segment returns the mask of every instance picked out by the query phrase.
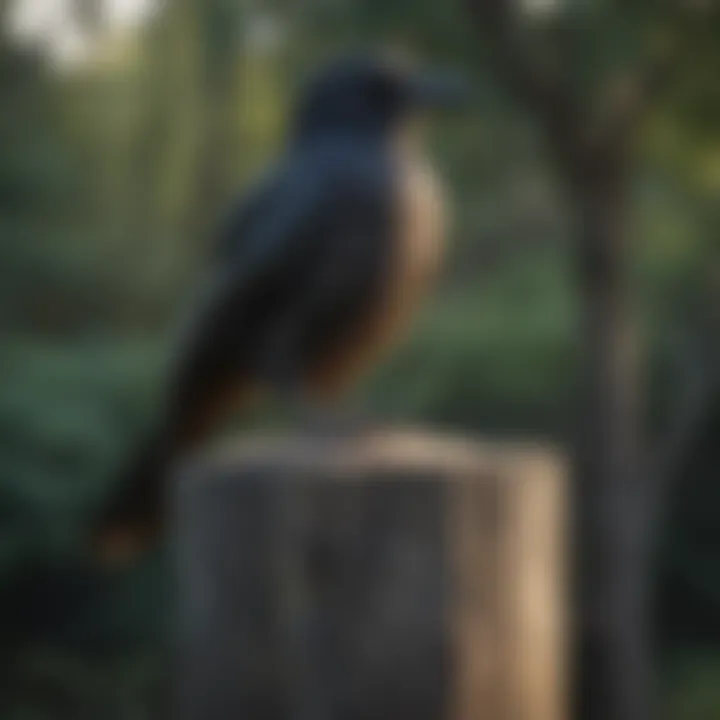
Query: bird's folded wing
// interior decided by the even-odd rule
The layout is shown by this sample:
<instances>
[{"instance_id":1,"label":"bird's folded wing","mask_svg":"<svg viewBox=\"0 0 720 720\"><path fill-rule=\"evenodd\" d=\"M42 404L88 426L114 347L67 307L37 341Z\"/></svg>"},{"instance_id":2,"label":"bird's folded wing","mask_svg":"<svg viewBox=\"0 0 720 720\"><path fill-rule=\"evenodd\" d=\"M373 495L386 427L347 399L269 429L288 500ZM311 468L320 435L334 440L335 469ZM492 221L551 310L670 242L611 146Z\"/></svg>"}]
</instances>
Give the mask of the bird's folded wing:
<instances>
[{"instance_id":1,"label":"bird's folded wing","mask_svg":"<svg viewBox=\"0 0 720 720\"><path fill-rule=\"evenodd\" d=\"M307 240L308 230L314 223L328 199L330 188L322 175L311 175L301 182L299 178L287 176L256 190L246 200L232 218L220 238L221 247L192 302L190 311L184 321L178 340L180 349L195 341L199 328L203 328L205 334L241 305L244 297L257 283L261 277L283 262L293 248L298 249Z\"/></svg>"}]
</instances>

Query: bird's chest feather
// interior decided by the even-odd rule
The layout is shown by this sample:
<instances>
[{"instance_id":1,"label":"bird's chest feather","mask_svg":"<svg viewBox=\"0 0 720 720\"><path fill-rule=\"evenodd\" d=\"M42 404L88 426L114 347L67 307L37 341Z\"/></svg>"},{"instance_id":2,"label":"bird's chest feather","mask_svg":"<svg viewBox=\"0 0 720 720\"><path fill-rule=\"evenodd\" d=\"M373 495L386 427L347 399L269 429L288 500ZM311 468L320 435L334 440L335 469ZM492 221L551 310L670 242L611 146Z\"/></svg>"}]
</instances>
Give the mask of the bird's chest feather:
<instances>
[{"instance_id":1,"label":"bird's chest feather","mask_svg":"<svg viewBox=\"0 0 720 720\"><path fill-rule=\"evenodd\" d=\"M400 158L397 190L399 203L397 216L398 230L396 241L393 281L398 299L413 297L424 290L428 282L433 280L440 266L444 253L444 244L446 228L445 200L440 181L430 165L423 158L411 156Z\"/></svg>"},{"instance_id":2,"label":"bird's chest feather","mask_svg":"<svg viewBox=\"0 0 720 720\"><path fill-rule=\"evenodd\" d=\"M426 295L439 269L443 255L446 220L443 192L439 181L429 166L419 159L403 157L396 169L394 228L386 285L377 302L368 302L368 314L354 326L344 342L318 366L313 385L318 392L331 396L351 387L363 373L375 364L386 351L399 342L410 326L420 303Z\"/></svg>"}]
</instances>

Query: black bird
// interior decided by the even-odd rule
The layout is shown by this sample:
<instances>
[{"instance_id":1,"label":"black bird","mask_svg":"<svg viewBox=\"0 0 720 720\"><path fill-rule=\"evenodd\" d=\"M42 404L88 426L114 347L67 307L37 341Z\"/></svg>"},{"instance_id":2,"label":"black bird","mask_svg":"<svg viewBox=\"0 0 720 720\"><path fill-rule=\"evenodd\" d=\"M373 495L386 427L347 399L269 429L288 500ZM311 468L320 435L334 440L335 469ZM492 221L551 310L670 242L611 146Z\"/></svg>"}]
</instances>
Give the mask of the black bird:
<instances>
[{"instance_id":1,"label":"black bird","mask_svg":"<svg viewBox=\"0 0 720 720\"><path fill-rule=\"evenodd\" d=\"M425 111L458 105L466 95L462 80L450 74L431 74L365 54L335 61L311 82L296 108L287 149L277 166L233 212L218 242L205 284L193 308L177 354L177 367L170 380L161 423L119 479L117 492L102 515L95 536L100 551L133 554L149 546L162 528L163 483L172 461L205 440L230 411L244 407L259 389L269 389L284 397L315 403L336 402L379 358L381 352L399 340L441 259L444 229L442 192L417 140Z\"/></svg>"}]
</instances>

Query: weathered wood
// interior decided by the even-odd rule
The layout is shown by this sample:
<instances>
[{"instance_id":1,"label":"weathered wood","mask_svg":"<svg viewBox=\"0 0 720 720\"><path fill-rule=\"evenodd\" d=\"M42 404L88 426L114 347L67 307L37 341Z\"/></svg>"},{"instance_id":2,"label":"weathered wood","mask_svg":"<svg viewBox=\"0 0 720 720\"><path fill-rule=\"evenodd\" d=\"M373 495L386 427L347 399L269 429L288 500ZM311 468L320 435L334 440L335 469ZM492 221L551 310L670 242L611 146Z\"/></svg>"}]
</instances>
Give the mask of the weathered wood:
<instances>
[{"instance_id":1,"label":"weathered wood","mask_svg":"<svg viewBox=\"0 0 720 720\"><path fill-rule=\"evenodd\" d=\"M200 459L184 472L177 495L179 633L176 704L176 720L292 720L303 717L314 720L564 720L564 472L556 454L537 446L480 444L407 432L390 432L361 440L316 442L286 439L250 440Z\"/></svg>"}]
</instances>

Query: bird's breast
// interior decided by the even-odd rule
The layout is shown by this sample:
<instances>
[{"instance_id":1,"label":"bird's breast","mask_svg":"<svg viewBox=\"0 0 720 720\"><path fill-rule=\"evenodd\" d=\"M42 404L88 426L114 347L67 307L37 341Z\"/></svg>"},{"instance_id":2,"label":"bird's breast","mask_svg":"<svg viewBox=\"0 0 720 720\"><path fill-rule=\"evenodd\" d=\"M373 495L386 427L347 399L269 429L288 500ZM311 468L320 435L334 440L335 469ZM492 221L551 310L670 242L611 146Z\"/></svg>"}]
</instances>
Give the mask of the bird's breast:
<instances>
[{"instance_id":1,"label":"bird's breast","mask_svg":"<svg viewBox=\"0 0 720 720\"><path fill-rule=\"evenodd\" d=\"M446 227L445 199L441 183L428 163L420 159L402 156L396 166L394 227L391 237L390 265L386 274L386 286L377 298L368 301L366 316L353 329L342 345L333 352L318 366L313 385L316 390L326 395L335 395L354 385L358 378L379 361L382 355L398 343L410 328L420 303L426 296L439 270L443 256Z\"/></svg>"},{"instance_id":2,"label":"bird's breast","mask_svg":"<svg viewBox=\"0 0 720 720\"><path fill-rule=\"evenodd\" d=\"M445 199L441 182L432 167L425 159L417 157L401 158L399 180L399 230L397 240L399 283L408 282L410 291L416 282L422 283L433 278L439 268L443 256L446 227Z\"/></svg>"},{"instance_id":3,"label":"bird's breast","mask_svg":"<svg viewBox=\"0 0 720 720\"><path fill-rule=\"evenodd\" d=\"M390 284L388 290L386 311L400 323L412 315L437 275L443 259L447 221L443 188L439 179L431 166L424 159L415 157L402 157L399 162L399 171L397 177L397 198L396 227Z\"/></svg>"}]
</instances>

